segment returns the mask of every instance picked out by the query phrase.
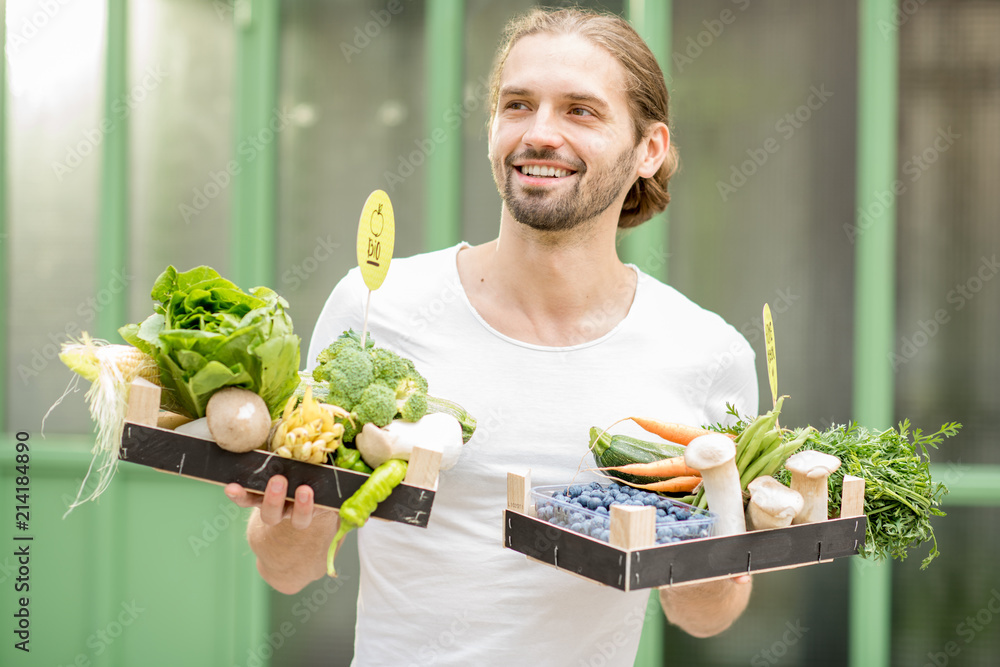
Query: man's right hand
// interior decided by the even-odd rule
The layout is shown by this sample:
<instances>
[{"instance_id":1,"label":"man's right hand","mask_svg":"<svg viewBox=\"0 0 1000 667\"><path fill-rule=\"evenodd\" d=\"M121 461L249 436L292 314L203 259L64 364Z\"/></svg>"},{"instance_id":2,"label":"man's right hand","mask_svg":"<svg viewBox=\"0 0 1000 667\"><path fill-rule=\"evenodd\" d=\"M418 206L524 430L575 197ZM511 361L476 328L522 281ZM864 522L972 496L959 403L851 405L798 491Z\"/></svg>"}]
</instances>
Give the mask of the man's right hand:
<instances>
[{"instance_id":1,"label":"man's right hand","mask_svg":"<svg viewBox=\"0 0 1000 667\"><path fill-rule=\"evenodd\" d=\"M285 519L290 518L292 527L302 530L307 529L311 524L314 516L335 511L314 505L314 493L312 488L306 485L301 485L296 489L294 502L286 499L288 484L287 479L281 475L275 475L269 481L263 494L249 491L237 483L228 484L225 488L226 496L241 508L258 508L261 522L269 526L275 526Z\"/></svg>"},{"instance_id":2,"label":"man's right hand","mask_svg":"<svg viewBox=\"0 0 1000 667\"><path fill-rule=\"evenodd\" d=\"M327 552L339 525L339 514L336 510L315 506L312 487L301 485L295 490L294 502L286 500L288 482L284 476L276 475L269 480L263 494L249 491L237 483L225 486L225 494L239 507L256 509L250 518L247 528L248 544L257 557L257 568L262 577L275 589L286 594L295 594L311 582L325 575Z\"/></svg>"}]
</instances>

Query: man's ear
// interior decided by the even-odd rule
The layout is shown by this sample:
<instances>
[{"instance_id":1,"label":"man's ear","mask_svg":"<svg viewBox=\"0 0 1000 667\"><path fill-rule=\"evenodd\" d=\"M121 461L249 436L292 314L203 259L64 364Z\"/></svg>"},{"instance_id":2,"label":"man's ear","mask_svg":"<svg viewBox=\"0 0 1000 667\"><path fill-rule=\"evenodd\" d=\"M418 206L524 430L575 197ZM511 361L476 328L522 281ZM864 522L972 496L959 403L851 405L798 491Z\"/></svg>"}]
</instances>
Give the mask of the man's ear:
<instances>
[{"instance_id":1,"label":"man's ear","mask_svg":"<svg viewBox=\"0 0 1000 667\"><path fill-rule=\"evenodd\" d=\"M644 148L644 152L640 152L640 159L637 169L638 177L651 178L656 174L669 152L670 146L670 137L669 130L664 123L658 122L651 125L647 130L646 134L640 142L640 146Z\"/></svg>"}]
</instances>

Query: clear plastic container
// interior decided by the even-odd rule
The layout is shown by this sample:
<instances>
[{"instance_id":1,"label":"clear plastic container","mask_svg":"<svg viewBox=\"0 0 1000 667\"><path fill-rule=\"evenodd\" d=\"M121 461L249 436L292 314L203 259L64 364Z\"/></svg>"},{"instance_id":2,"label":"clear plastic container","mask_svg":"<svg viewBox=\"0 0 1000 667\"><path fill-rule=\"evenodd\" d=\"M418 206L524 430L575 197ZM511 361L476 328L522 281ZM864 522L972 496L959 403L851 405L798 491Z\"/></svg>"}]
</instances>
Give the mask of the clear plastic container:
<instances>
[{"instance_id":1,"label":"clear plastic container","mask_svg":"<svg viewBox=\"0 0 1000 667\"><path fill-rule=\"evenodd\" d=\"M610 504L652 505L657 508L657 516L655 524L656 544L663 544L710 536L717 518L716 514L657 494L612 483L606 484L589 483L585 484L541 486L532 488L531 497L537 517L555 525L607 542L610 534ZM573 502L574 498L582 498L585 506L581 507ZM647 498L650 502L638 502L640 498Z\"/></svg>"}]
</instances>

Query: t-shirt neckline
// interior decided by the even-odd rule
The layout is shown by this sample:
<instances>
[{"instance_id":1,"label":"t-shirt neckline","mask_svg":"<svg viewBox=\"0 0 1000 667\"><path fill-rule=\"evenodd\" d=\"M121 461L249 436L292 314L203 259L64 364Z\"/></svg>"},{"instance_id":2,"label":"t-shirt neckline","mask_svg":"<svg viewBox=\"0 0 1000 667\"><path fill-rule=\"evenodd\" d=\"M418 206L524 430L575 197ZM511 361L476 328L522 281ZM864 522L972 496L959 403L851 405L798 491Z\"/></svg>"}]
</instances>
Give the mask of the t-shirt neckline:
<instances>
[{"instance_id":1,"label":"t-shirt neckline","mask_svg":"<svg viewBox=\"0 0 1000 667\"><path fill-rule=\"evenodd\" d=\"M497 330L484 319L471 303L460 278L457 266L457 256L462 249L473 247L467 242L463 241L454 246L450 271L457 287L460 297L470 313L488 333L510 344L530 350L544 352L570 352L584 349L599 345L611 338L626 326L632 319L639 299L644 276L635 264L628 263L624 265L636 272L636 289L628 312L616 326L598 338L578 344L569 346L546 346L519 340Z\"/></svg>"}]
</instances>

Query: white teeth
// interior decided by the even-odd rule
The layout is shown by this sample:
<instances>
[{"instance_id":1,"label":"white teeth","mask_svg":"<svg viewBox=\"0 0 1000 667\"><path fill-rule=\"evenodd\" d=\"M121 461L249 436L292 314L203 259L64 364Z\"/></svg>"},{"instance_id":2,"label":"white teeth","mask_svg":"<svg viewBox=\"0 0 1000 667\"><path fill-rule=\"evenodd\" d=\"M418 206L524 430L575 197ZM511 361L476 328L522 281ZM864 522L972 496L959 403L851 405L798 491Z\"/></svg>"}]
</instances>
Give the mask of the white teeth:
<instances>
[{"instance_id":1,"label":"white teeth","mask_svg":"<svg viewBox=\"0 0 1000 667\"><path fill-rule=\"evenodd\" d=\"M527 175L539 177L563 177L568 176L570 172L564 169L557 168L539 165L525 165L520 168L521 172Z\"/></svg>"}]
</instances>

